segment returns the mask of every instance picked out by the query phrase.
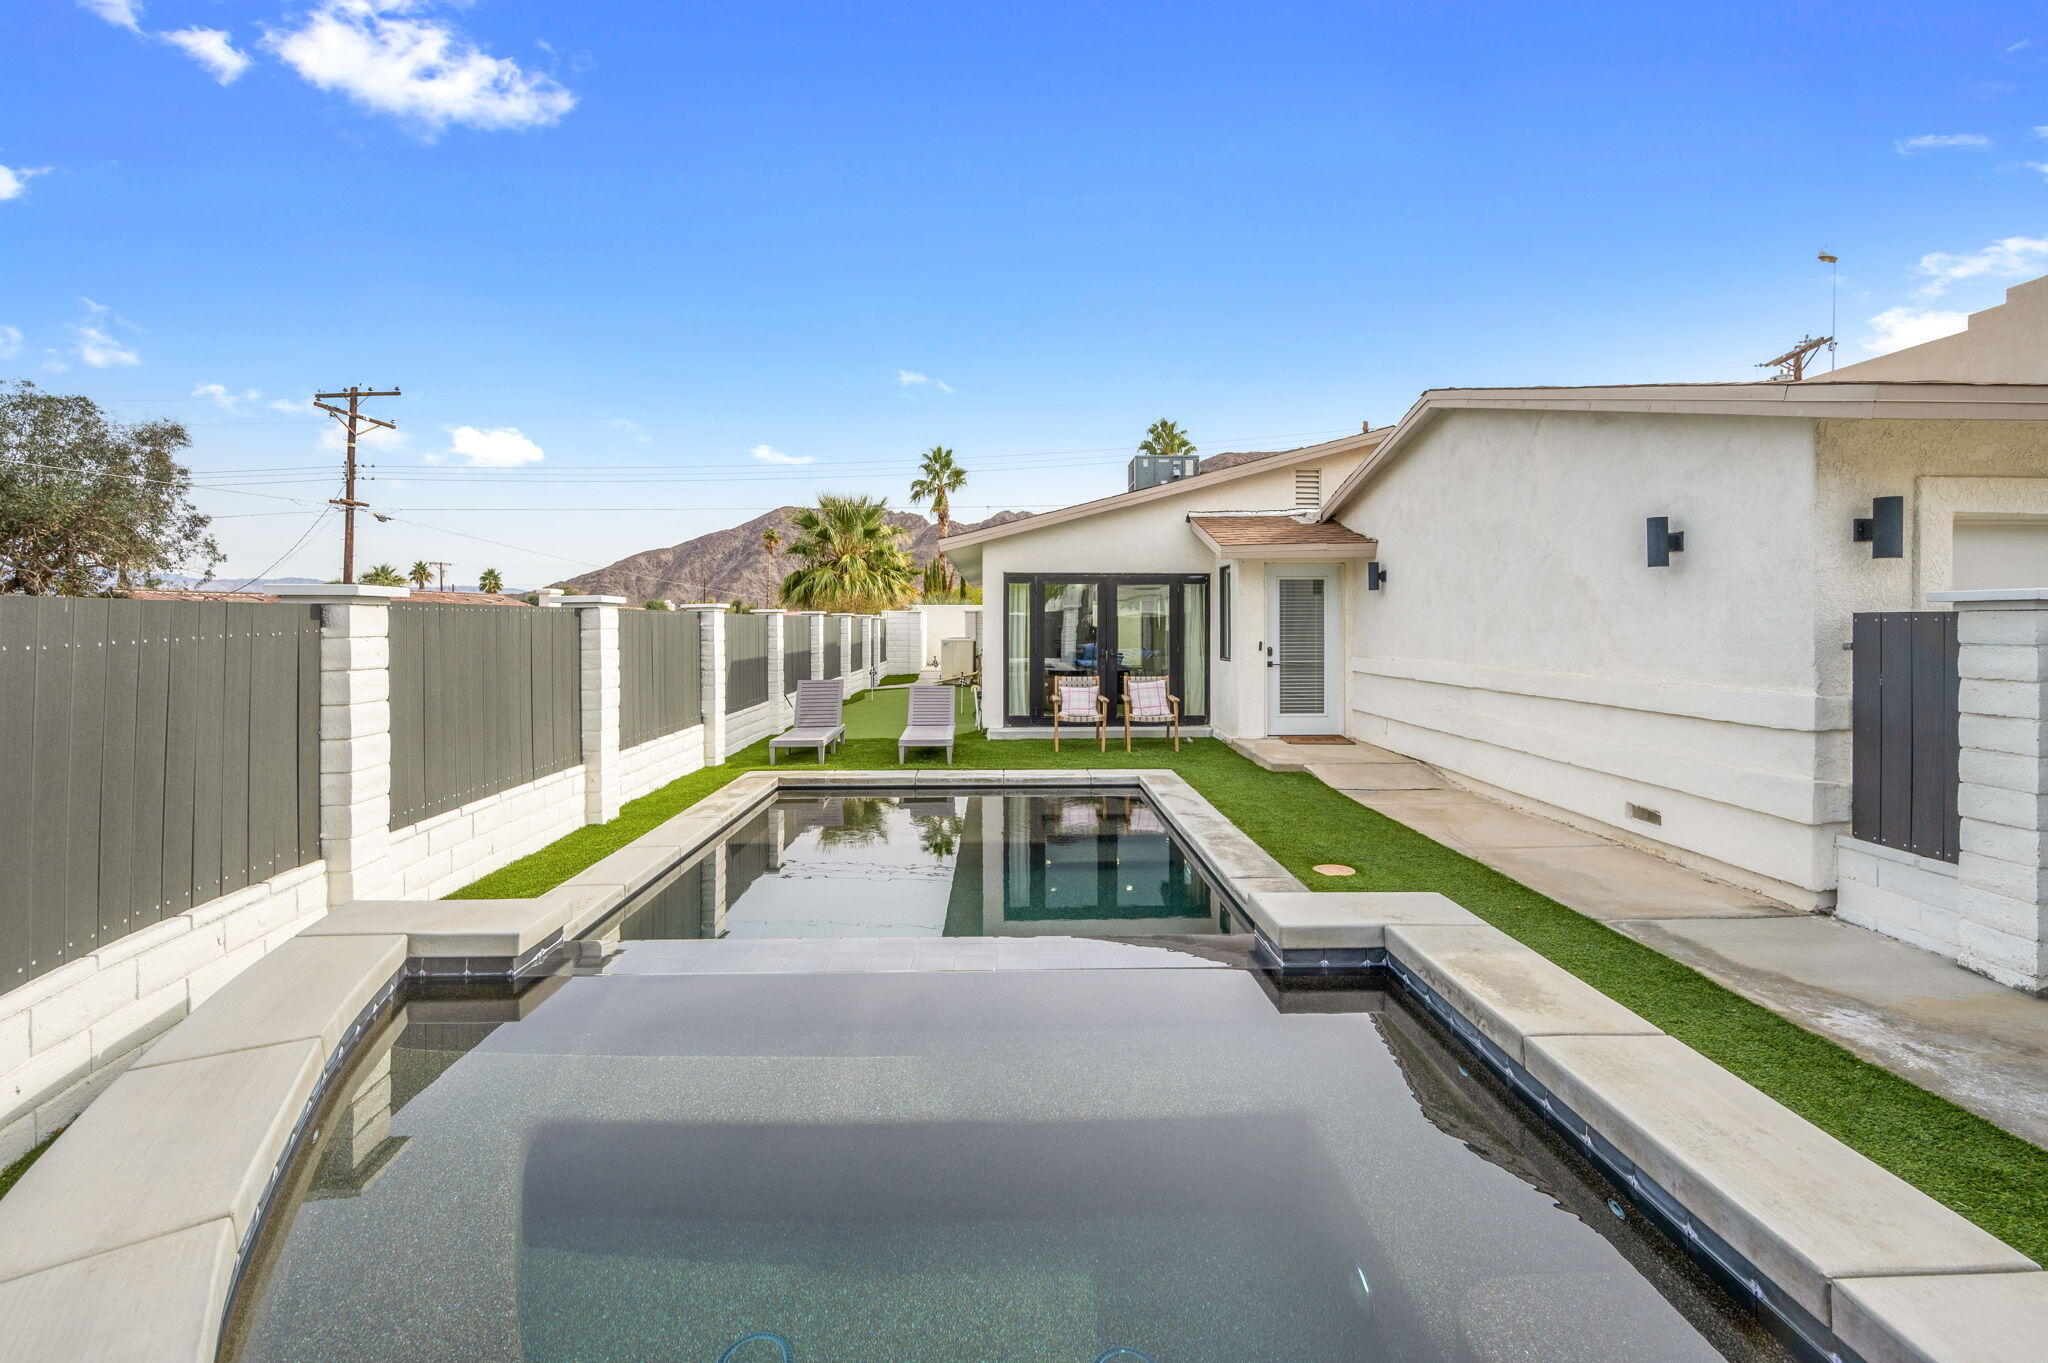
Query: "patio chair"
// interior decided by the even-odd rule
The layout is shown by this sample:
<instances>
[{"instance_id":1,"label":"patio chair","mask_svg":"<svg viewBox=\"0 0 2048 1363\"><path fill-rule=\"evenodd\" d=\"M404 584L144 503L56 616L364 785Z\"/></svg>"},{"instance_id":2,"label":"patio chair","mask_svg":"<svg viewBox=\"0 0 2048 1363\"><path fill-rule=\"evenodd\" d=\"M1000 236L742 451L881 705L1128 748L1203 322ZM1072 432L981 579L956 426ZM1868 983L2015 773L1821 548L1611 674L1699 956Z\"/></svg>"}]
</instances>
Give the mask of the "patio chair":
<instances>
[{"instance_id":1,"label":"patio chair","mask_svg":"<svg viewBox=\"0 0 2048 1363\"><path fill-rule=\"evenodd\" d=\"M1093 726L1097 732L1099 750L1106 751L1107 698L1101 694L1099 681L1091 677L1057 676L1050 679L1049 695L1055 753L1060 750L1061 723Z\"/></svg>"},{"instance_id":2,"label":"patio chair","mask_svg":"<svg viewBox=\"0 0 2048 1363\"><path fill-rule=\"evenodd\" d=\"M956 693L953 687L934 684L913 684L908 689L908 721L899 738L899 764L904 762L908 749L944 747L949 765L953 763L956 728Z\"/></svg>"},{"instance_id":3,"label":"patio chair","mask_svg":"<svg viewBox=\"0 0 2048 1363\"><path fill-rule=\"evenodd\" d=\"M789 730L770 739L769 750L771 766L775 764L777 753L783 749L816 748L820 765L825 761L828 751L844 742L842 681L837 679L799 681L796 692L794 726Z\"/></svg>"},{"instance_id":4,"label":"patio chair","mask_svg":"<svg viewBox=\"0 0 2048 1363\"><path fill-rule=\"evenodd\" d=\"M1167 725L1176 753L1180 742L1180 698L1169 692L1169 678L1162 676L1135 676L1127 674L1123 678L1123 701L1122 710L1127 752L1131 750L1131 727L1133 723Z\"/></svg>"}]
</instances>

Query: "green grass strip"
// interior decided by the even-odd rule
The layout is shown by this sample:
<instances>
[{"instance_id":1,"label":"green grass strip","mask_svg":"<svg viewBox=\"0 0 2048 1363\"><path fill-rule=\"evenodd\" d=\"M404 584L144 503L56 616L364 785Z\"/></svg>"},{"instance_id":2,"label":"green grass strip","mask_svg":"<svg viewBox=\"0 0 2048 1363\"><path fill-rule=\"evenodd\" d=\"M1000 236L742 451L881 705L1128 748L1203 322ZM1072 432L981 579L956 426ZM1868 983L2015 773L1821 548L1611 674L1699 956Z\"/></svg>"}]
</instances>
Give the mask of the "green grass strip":
<instances>
[{"instance_id":1,"label":"green grass strip","mask_svg":"<svg viewBox=\"0 0 2048 1363\"><path fill-rule=\"evenodd\" d=\"M1128 755L1115 737L1107 754L1069 738L1057 756L1046 741L997 741L963 733L955 755L958 770L1082 766L1171 768L1307 885L1318 890L1418 891L1444 894L2037 1261L2048 1262L2048 1152L1737 994L1673 960L1335 791L1310 774L1268 772L1213 739L1186 743L1176 755L1163 739L1140 739ZM612 823L583 828L450 897L526 897L542 893L737 777L766 766L765 741L717 767L691 774L627 805ZM849 738L829 767L895 768L894 736L902 727L906 693L893 691L848 717ZM1339 881L1311 869L1326 861L1354 866L1358 874ZM943 767L943 757L912 758L911 767Z\"/></svg>"},{"instance_id":2,"label":"green grass strip","mask_svg":"<svg viewBox=\"0 0 2048 1363\"><path fill-rule=\"evenodd\" d=\"M4 1197L7 1193L63 1132L60 1128L19 1158L0 1171L0 1197Z\"/></svg>"}]
</instances>

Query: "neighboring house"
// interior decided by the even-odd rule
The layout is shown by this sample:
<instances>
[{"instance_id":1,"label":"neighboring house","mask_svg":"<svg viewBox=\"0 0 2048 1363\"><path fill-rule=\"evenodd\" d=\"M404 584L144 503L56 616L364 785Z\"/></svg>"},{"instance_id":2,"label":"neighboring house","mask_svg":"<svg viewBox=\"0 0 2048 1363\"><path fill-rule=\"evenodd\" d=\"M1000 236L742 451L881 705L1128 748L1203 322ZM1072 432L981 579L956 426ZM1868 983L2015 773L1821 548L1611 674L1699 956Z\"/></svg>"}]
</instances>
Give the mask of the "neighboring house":
<instances>
[{"instance_id":1,"label":"neighboring house","mask_svg":"<svg viewBox=\"0 0 2048 1363\"><path fill-rule=\"evenodd\" d=\"M1345 480L1387 433L1371 431L1311 447L1264 455L1230 455L1202 461L1193 475L945 540L946 551L968 580L983 586L984 713L996 738L1042 735L1050 687L1058 676L1096 677L1115 707L1126 674L1169 676L1190 733L1339 732L1343 726L1341 648L1319 646L1339 638L1345 621L1338 607L1342 582L1373 552L1370 538L1318 519L1325 493ZM1318 642L1312 659L1300 648L1269 669L1267 613L1276 607L1285 614L1288 637Z\"/></svg>"},{"instance_id":2,"label":"neighboring house","mask_svg":"<svg viewBox=\"0 0 2048 1363\"><path fill-rule=\"evenodd\" d=\"M1346 734L1431 763L1461 781L1807 908L1831 906L1850 812L1852 615L1948 609L1930 591L2048 586L2048 354L2039 344L2017 365L1984 338L2048 336L2048 281L2034 281L1957 336L1807 382L1430 390L1393 428L1059 511L947 545L988 599L985 669L998 734L1026 733L1040 718L1047 674L1091 666L1170 672L1192 717L1225 737L1316 731ZM1859 898L1856 920L1956 956L1953 868L1915 857L1926 913L1892 894ZM1888 498L1900 514L1897 557L1878 557L1853 528ZM1322 471L1314 515L1291 515L1293 470ZM1964 382L1956 357L2029 382ZM1653 567L1653 519L1684 540ZM1165 633L1144 629L1155 609L1169 616ZM1883 364L1883 382L1852 375Z\"/></svg>"}]
</instances>

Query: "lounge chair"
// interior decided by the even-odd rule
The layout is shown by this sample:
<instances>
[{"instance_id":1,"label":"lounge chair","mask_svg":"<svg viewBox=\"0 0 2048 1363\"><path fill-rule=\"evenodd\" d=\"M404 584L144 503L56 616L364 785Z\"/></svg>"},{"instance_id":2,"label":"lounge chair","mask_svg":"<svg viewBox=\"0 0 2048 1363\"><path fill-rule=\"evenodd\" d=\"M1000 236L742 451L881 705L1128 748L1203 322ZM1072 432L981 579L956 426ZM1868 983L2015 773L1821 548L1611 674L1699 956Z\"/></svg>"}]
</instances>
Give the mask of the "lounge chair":
<instances>
[{"instance_id":1,"label":"lounge chair","mask_svg":"<svg viewBox=\"0 0 2048 1363\"><path fill-rule=\"evenodd\" d=\"M1135 676L1126 674L1123 679L1123 703L1122 710L1127 752L1131 750L1131 727L1133 723L1167 725L1176 752L1179 746L1180 698L1169 691L1169 678L1162 676Z\"/></svg>"},{"instance_id":2,"label":"lounge chair","mask_svg":"<svg viewBox=\"0 0 2048 1363\"><path fill-rule=\"evenodd\" d=\"M1107 698L1101 694L1099 682L1092 678L1057 676L1051 679L1049 700L1055 752L1060 750L1060 730L1062 723L1092 726L1096 729L1099 750L1106 750Z\"/></svg>"},{"instance_id":3,"label":"lounge chair","mask_svg":"<svg viewBox=\"0 0 2048 1363\"><path fill-rule=\"evenodd\" d=\"M815 748L821 765L831 748L843 743L845 734L843 719L843 682L839 679L800 681L797 686L794 724L791 729L770 739L769 749L771 766L775 764L777 752L783 749Z\"/></svg>"},{"instance_id":4,"label":"lounge chair","mask_svg":"<svg viewBox=\"0 0 2048 1363\"><path fill-rule=\"evenodd\" d=\"M899 764L904 762L908 749L944 747L949 765L953 762L956 725L956 690L950 686L931 684L914 684L909 687L908 722L899 739Z\"/></svg>"}]
</instances>

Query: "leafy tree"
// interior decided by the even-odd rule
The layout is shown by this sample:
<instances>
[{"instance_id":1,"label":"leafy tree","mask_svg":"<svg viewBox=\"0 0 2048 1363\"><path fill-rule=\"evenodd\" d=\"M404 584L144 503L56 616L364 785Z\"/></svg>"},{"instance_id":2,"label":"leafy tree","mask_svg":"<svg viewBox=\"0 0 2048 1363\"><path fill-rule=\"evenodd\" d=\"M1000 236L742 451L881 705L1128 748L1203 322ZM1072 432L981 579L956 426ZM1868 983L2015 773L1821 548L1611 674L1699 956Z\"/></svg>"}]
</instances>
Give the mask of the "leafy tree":
<instances>
[{"instance_id":1,"label":"leafy tree","mask_svg":"<svg viewBox=\"0 0 2048 1363\"><path fill-rule=\"evenodd\" d=\"M433 573L428 563L422 560L416 562L407 573L406 577L415 589L424 590L433 578Z\"/></svg>"},{"instance_id":2,"label":"leafy tree","mask_svg":"<svg viewBox=\"0 0 2048 1363\"><path fill-rule=\"evenodd\" d=\"M791 517L796 537L788 552L802 564L782 581L781 600L791 608L866 613L897 607L915 594L916 566L900 543L901 531L887 523L887 500L873 497L823 494L817 507L799 510Z\"/></svg>"},{"instance_id":3,"label":"leafy tree","mask_svg":"<svg viewBox=\"0 0 2048 1363\"><path fill-rule=\"evenodd\" d=\"M479 587L482 592L489 594L497 594L503 591L504 583L501 575L497 569L491 567L483 570L479 580Z\"/></svg>"},{"instance_id":4,"label":"leafy tree","mask_svg":"<svg viewBox=\"0 0 2048 1363\"><path fill-rule=\"evenodd\" d=\"M35 594L89 594L158 582L163 574L191 563L208 577L221 552L207 531L209 519L189 503L190 473L173 456L191 443L184 425L169 419L126 424L110 419L87 396L46 394L24 380L0 389L0 592Z\"/></svg>"},{"instance_id":5,"label":"leafy tree","mask_svg":"<svg viewBox=\"0 0 2048 1363\"><path fill-rule=\"evenodd\" d=\"M942 565L941 571L951 580L950 564L945 554L943 541L950 533L950 495L963 487L967 478L965 470L956 462L953 451L943 446L935 446L923 455L919 467L919 476L913 480L910 490L913 503L931 503L940 543L935 562Z\"/></svg>"},{"instance_id":6,"label":"leafy tree","mask_svg":"<svg viewBox=\"0 0 2048 1363\"><path fill-rule=\"evenodd\" d=\"M647 599L643 604L644 609L652 611L665 611L670 610L669 603L664 599Z\"/></svg>"},{"instance_id":7,"label":"leafy tree","mask_svg":"<svg viewBox=\"0 0 2048 1363\"><path fill-rule=\"evenodd\" d=\"M402 587L407 585L408 579L389 563L380 563L371 567L360 575L359 582L363 585Z\"/></svg>"},{"instance_id":8,"label":"leafy tree","mask_svg":"<svg viewBox=\"0 0 2048 1363\"><path fill-rule=\"evenodd\" d=\"M1162 419L1153 423L1147 430L1146 436L1136 449L1139 454L1160 457L1191 456L1197 452L1196 447L1182 429L1174 422Z\"/></svg>"}]
</instances>

